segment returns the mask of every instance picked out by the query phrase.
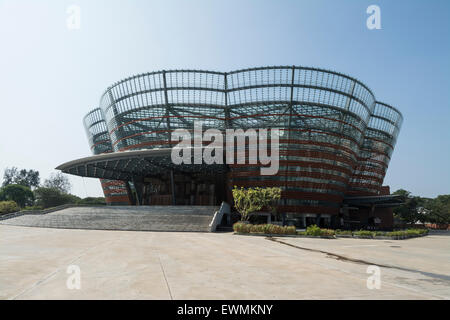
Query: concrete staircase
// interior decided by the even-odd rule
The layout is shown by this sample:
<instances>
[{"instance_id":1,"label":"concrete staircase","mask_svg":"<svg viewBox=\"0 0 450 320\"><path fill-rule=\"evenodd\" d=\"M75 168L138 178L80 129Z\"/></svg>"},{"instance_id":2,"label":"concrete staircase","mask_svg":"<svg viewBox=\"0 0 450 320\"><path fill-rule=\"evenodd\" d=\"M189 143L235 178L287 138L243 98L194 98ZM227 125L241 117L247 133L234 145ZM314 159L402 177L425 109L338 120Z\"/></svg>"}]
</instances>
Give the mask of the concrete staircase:
<instances>
[{"instance_id":1,"label":"concrete staircase","mask_svg":"<svg viewBox=\"0 0 450 320\"><path fill-rule=\"evenodd\" d=\"M37 215L35 214L31 215L27 214L0 221L0 224L35 227L55 228L78 229L117 230L144 231L172 231L209 232L211 222L215 212L220 208L217 206L113 206L115 207L106 206L104 207L76 207L63 209L55 212Z\"/></svg>"}]
</instances>

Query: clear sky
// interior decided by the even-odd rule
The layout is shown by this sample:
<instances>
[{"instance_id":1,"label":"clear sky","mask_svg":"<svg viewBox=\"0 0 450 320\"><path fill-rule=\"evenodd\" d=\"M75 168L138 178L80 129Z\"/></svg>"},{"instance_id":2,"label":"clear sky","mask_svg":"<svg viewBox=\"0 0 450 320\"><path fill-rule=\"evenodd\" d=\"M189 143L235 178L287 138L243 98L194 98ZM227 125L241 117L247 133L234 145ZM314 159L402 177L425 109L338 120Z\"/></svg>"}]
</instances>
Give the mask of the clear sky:
<instances>
[{"instance_id":1,"label":"clear sky","mask_svg":"<svg viewBox=\"0 0 450 320\"><path fill-rule=\"evenodd\" d=\"M91 109L98 106L100 96L109 85L129 75L164 69L187 68L227 71L250 67L273 65L301 65L331 69L356 77L370 87L378 99L400 109L405 119L385 181L393 190L404 188L417 195L432 197L450 192L450 0L385 0L294 0L290 1L236 0L184 0L180 1L108 0L67 1L61 0L0 0L0 175L4 168L14 166L40 171L42 180L48 177L57 165L90 154L81 118ZM82 196L103 196L98 180L71 176L73 193ZM366 8L373 3L381 8L381 30L368 30ZM80 30L69 30L66 24L68 7L74 4L81 8Z\"/></svg>"}]
</instances>

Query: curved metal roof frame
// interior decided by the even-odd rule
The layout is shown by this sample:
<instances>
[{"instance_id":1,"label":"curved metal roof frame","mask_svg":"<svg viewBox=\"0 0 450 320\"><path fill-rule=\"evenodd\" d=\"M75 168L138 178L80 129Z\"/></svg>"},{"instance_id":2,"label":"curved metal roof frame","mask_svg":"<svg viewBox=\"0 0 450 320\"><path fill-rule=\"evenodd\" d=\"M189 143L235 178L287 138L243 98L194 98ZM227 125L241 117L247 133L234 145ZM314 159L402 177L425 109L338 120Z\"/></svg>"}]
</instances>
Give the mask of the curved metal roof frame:
<instances>
[{"instance_id":1,"label":"curved metal roof frame","mask_svg":"<svg viewBox=\"0 0 450 320\"><path fill-rule=\"evenodd\" d=\"M224 165L220 164L209 165L201 164L185 164L179 165L173 164L170 159L173 148L161 148L159 149L150 149L116 152L96 155L73 160L60 165L54 169L67 173L80 176L104 179L130 181L137 177L141 178L147 176L157 176L172 170L179 173L204 172L209 172L214 173L223 172L227 170Z\"/></svg>"}]
</instances>

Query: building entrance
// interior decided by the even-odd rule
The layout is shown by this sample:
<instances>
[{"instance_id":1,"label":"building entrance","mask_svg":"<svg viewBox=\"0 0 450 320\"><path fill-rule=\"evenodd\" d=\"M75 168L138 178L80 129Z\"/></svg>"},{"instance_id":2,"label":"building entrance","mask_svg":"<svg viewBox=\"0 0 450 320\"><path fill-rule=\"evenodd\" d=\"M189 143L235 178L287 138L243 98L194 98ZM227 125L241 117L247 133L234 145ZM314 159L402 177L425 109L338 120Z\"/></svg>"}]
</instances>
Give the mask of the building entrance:
<instances>
[{"instance_id":1,"label":"building entrance","mask_svg":"<svg viewBox=\"0 0 450 320\"><path fill-rule=\"evenodd\" d=\"M161 177L147 177L139 181L133 181L134 193L136 198L133 202L140 205L218 205L224 200L225 192L225 177L221 174L212 175L206 174L177 174L169 172Z\"/></svg>"}]
</instances>

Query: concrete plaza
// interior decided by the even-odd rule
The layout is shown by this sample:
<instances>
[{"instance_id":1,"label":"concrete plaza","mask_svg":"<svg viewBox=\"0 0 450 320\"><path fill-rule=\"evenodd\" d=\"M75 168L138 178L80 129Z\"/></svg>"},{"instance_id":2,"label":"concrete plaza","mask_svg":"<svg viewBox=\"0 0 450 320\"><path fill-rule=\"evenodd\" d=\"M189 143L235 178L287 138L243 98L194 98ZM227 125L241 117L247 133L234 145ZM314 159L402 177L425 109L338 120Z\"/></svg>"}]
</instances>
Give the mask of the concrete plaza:
<instances>
[{"instance_id":1,"label":"concrete plaza","mask_svg":"<svg viewBox=\"0 0 450 320\"><path fill-rule=\"evenodd\" d=\"M280 237L271 239L263 237L241 236L225 233L157 232L56 229L0 225L0 299L450 299L450 233L436 233L425 237L399 241L391 240L337 239L336 240ZM369 275L366 268L371 265L379 265L381 272L381 289L368 289L366 283ZM68 277L67 269L69 265L79 266L81 273L81 288L69 290L66 284Z\"/></svg>"}]
</instances>

